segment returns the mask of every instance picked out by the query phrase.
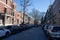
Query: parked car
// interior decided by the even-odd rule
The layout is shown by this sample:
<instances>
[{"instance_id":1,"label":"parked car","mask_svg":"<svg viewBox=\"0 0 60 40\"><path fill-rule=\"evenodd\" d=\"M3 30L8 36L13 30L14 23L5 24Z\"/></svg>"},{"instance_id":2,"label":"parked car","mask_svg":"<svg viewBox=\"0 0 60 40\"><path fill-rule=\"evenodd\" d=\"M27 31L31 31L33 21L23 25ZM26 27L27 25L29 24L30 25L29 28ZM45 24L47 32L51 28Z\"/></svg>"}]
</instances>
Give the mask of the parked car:
<instances>
[{"instance_id":1,"label":"parked car","mask_svg":"<svg viewBox=\"0 0 60 40\"><path fill-rule=\"evenodd\" d=\"M8 37L11 33L11 31L10 30L3 27L0 27L0 38L5 36Z\"/></svg>"},{"instance_id":2,"label":"parked car","mask_svg":"<svg viewBox=\"0 0 60 40\"><path fill-rule=\"evenodd\" d=\"M44 31L46 27L46 30L49 25L50 24L48 24L44 24L43 23L42 28Z\"/></svg>"},{"instance_id":3,"label":"parked car","mask_svg":"<svg viewBox=\"0 0 60 40\"><path fill-rule=\"evenodd\" d=\"M32 24L27 24L29 23L23 24L24 23L20 24L20 27L22 30L23 31L31 28L35 26Z\"/></svg>"},{"instance_id":4,"label":"parked car","mask_svg":"<svg viewBox=\"0 0 60 40\"><path fill-rule=\"evenodd\" d=\"M26 29L29 29L33 27L33 25L31 24L26 24Z\"/></svg>"},{"instance_id":5,"label":"parked car","mask_svg":"<svg viewBox=\"0 0 60 40\"><path fill-rule=\"evenodd\" d=\"M52 28L56 26L54 25L49 25L47 30L46 31L49 36L49 30L50 32Z\"/></svg>"},{"instance_id":6,"label":"parked car","mask_svg":"<svg viewBox=\"0 0 60 40\"><path fill-rule=\"evenodd\" d=\"M53 26L49 32L49 36L52 38L60 38L60 27L56 27L56 25L54 28Z\"/></svg>"},{"instance_id":7,"label":"parked car","mask_svg":"<svg viewBox=\"0 0 60 40\"><path fill-rule=\"evenodd\" d=\"M20 28L16 25L10 25L5 27L10 30L10 31L13 33L11 34L16 33L20 32Z\"/></svg>"},{"instance_id":8,"label":"parked car","mask_svg":"<svg viewBox=\"0 0 60 40\"><path fill-rule=\"evenodd\" d=\"M46 24L44 27L45 32L47 30L48 30L49 25Z\"/></svg>"},{"instance_id":9,"label":"parked car","mask_svg":"<svg viewBox=\"0 0 60 40\"><path fill-rule=\"evenodd\" d=\"M23 30L26 30L28 26L25 24L20 24L20 28Z\"/></svg>"}]
</instances>

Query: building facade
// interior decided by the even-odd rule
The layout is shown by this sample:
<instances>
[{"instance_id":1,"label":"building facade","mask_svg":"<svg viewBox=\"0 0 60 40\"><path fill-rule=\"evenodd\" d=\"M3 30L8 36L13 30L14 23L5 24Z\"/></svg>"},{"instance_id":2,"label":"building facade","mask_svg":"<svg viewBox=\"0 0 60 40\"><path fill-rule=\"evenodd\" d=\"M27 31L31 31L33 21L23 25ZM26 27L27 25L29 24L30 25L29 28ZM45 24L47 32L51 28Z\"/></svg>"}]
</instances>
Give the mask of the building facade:
<instances>
[{"instance_id":1,"label":"building facade","mask_svg":"<svg viewBox=\"0 0 60 40\"><path fill-rule=\"evenodd\" d=\"M51 24L52 24L52 18L53 20L52 13L52 5L50 5L46 13L45 18L46 23Z\"/></svg>"},{"instance_id":2,"label":"building facade","mask_svg":"<svg viewBox=\"0 0 60 40\"><path fill-rule=\"evenodd\" d=\"M19 25L21 20L20 15L22 13L17 12L16 9L16 4L12 1L14 0L0 0L0 10L1 8L0 13L0 24L3 25Z\"/></svg>"},{"instance_id":3,"label":"building facade","mask_svg":"<svg viewBox=\"0 0 60 40\"><path fill-rule=\"evenodd\" d=\"M12 1L14 0L0 0L0 10L1 8L0 13L0 26L3 25L7 26L8 25L20 25L23 21L23 13L16 11L16 3ZM33 23L34 22L29 16L25 14L24 18L24 22L25 24L28 23Z\"/></svg>"},{"instance_id":4,"label":"building facade","mask_svg":"<svg viewBox=\"0 0 60 40\"><path fill-rule=\"evenodd\" d=\"M54 24L58 26L60 26L60 0L55 0L54 2L50 7L50 9L49 7L46 13L46 17L45 15L46 19L46 20L50 20L47 22L50 22L50 24ZM50 15L50 16L49 17L49 15Z\"/></svg>"},{"instance_id":5,"label":"building facade","mask_svg":"<svg viewBox=\"0 0 60 40\"><path fill-rule=\"evenodd\" d=\"M53 11L54 17L54 21L57 26L60 26L60 0L55 0L53 4Z\"/></svg>"},{"instance_id":6,"label":"building facade","mask_svg":"<svg viewBox=\"0 0 60 40\"><path fill-rule=\"evenodd\" d=\"M19 26L22 22L22 13L20 13L16 11L15 10L14 19L14 25L18 25Z\"/></svg>"}]
</instances>

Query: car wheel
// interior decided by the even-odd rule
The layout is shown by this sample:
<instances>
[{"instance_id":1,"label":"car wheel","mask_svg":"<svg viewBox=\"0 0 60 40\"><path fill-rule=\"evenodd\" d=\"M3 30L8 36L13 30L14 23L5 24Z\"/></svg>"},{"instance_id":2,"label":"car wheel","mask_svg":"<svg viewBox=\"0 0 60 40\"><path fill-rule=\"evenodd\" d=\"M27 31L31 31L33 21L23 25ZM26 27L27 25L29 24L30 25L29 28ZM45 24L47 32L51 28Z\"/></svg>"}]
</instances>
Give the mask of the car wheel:
<instances>
[{"instance_id":1,"label":"car wheel","mask_svg":"<svg viewBox=\"0 0 60 40\"><path fill-rule=\"evenodd\" d=\"M9 32L6 32L6 37L10 36L9 35Z\"/></svg>"}]
</instances>

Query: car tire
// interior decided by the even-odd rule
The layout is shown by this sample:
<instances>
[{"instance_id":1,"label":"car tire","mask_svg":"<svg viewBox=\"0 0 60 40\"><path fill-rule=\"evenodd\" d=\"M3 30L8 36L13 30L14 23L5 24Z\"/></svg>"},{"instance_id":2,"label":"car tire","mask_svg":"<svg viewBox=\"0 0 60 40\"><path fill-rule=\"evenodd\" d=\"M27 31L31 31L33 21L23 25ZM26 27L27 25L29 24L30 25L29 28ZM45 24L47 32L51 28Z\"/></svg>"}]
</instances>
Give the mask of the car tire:
<instances>
[{"instance_id":1,"label":"car tire","mask_svg":"<svg viewBox=\"0 0 60 40\"><path fill-rule=\"evenodd\" d=\"M8 37L9 36L9 32L6 32L6 35L4 36Z\"/></svg>"}]
</instances>

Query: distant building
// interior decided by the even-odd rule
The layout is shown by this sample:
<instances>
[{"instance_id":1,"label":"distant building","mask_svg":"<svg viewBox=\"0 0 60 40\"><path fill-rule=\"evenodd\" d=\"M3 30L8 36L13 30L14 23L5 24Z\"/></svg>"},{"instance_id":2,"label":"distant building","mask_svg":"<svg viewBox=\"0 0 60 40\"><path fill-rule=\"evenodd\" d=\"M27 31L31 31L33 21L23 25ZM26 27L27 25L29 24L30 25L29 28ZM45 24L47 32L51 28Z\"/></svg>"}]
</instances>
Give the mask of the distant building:
<instances>
[{"instance_id":1,"label":"distant building","mask_svg":"<svg viewBox=\"0 0 60 40\"><path fill-rule=\"evenodd\" d=\"M34 20L26 14L24 16L24 24L34 24Z\"/></svg>"}]
</instances>

